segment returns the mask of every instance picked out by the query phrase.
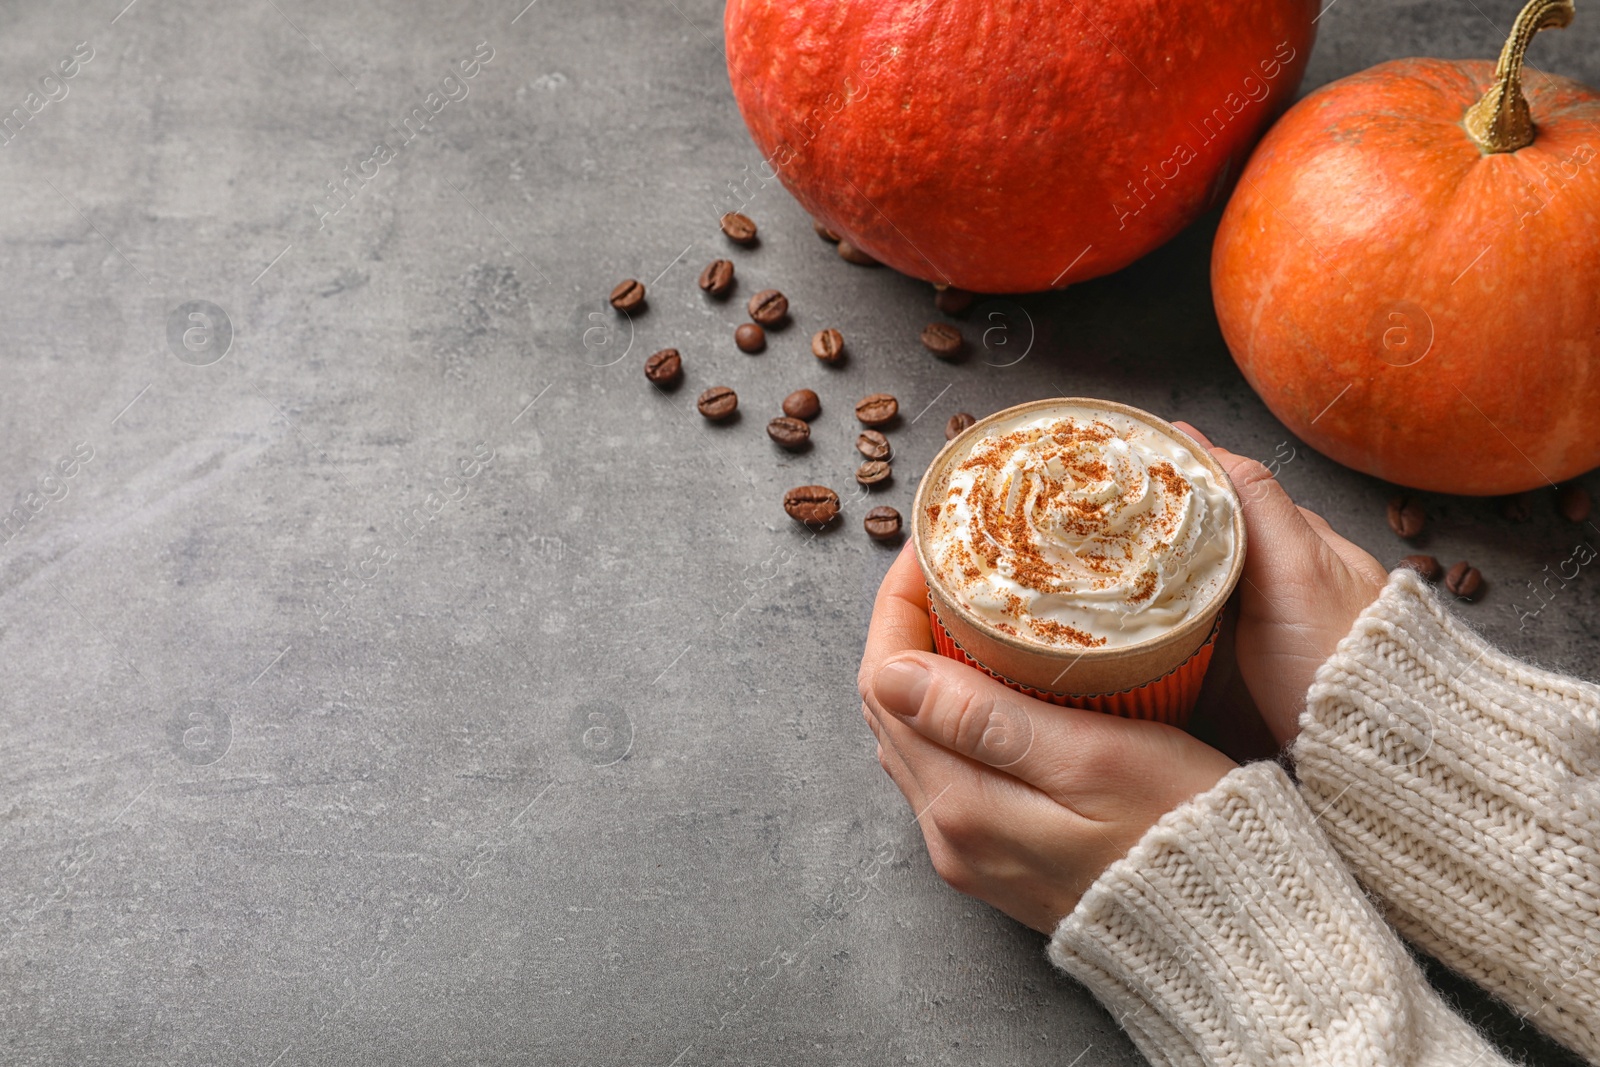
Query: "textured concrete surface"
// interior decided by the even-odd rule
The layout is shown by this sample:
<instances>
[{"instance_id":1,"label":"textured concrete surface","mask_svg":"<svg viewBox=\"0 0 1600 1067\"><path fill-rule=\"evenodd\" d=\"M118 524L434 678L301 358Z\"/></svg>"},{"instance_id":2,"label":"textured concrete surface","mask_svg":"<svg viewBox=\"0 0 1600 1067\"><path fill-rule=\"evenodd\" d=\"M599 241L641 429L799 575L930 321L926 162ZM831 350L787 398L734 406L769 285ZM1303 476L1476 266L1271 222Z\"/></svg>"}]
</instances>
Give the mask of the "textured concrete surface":
<instances>
[{"instance_id":1,"label":"textured concrete surface","mask_svg":"<svg viewBox=\"0 0 1600 1067\"><path fill-rule=\"evenodd\" d=\"M815 539L785 519L781 491L807 481L849 485L854 397L887 388L904 402L897 481L878 497L903 509L948 417L1060 392L1110 396L1193 422L1239 452L1281 460L1288 489L1387 561L1406 553L1383 523L1384 488L1295 446L1232 369L1209 310L1206 224L1125 273L1064 294L987 306L967 327L975 356L956 367L931 360L914 339L932 313L926 285L841 264L781 188L745 186L765 239L737 259L743 293L771 283L791 294L796 322L756 359L730 345L734 311L705 303L692 278L724 246L713 221L758 162L728 93L714 0L470 0L454 4L75 0L0 4L0 112L18 105L61 61L75 71L0 152L0 503L27 513L0 549L0 1061L11 1064L1009 1063L1137 1064L1114 1022L1042 960L1041 939L941 885L860 721L853 677L873 589L893 554L862 536L855 501L842 528ZM1581 538L1541 500L1535 522L1512 527L1487 502L1433 498L1429 552L1479 563L1492 589L1469 615L1516 652L1594 676L1596 585L1585 575L1519 628L1525 585ZM1336 1L1325 15L1308 85L1406 54L1495 55L1515 0ZM809 454L779 454L761 432L764 415L798 385L817 387L826 405ZM1580 9L1577 25L1534 45L1538 65L1600 84L1600 15ZM656 279L648 312L615 328L598 301L621 276ZM665 397L643 382L639 361L666 343L686 352L687 388ZM716 380L738 388L747 417L711 430L688 407ZM806 337L825 323L845 331L856 358L829 374L806 353ZM328 201L346 166L376 175ZM1512 1042L1517 1025L1462 992Z\"/></svg>"}]
</instances>

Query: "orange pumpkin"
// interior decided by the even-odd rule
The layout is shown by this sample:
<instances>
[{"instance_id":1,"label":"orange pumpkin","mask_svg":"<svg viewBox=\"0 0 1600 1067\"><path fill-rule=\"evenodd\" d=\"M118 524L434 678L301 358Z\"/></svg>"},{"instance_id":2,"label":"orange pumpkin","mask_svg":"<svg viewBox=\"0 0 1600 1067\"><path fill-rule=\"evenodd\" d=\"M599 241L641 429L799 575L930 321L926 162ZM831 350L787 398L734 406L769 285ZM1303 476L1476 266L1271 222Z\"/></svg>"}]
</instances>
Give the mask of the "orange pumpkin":
<instances>
[{"instance_id":1,"label":"orange pumpkin","mask_svg":"<svg viewBox=\"0 0 1600 1067\"><path fill-rule=\"evenodd\" d=\"M1212 260L1213 293L1222 332L1248 382L1292 432L1340 463L1408 487L1464 494L1506 494L1561 481L1600 463L1600 92L1541 72L1523 83L1523 55L1535 32L1571 22L1572 0L1532 0L1520 15L1498 63L1412 59L1386 63L1324 87L1298 103L1264 138L1246 168L1219 227Z\"/></svg>"},{"instance_id":2,"label":"orange pumpkin","mask_svg":"<svg viewBox=\"0 0 1600 1067\"><path fill-rule=\"evenodd\" d=\"M780 180L815 219L876 259L915 277L979 292L1023 292L1055 288L1117 270L1165 242L1223 196L1259 134L1293 97L1313 46L1318 0L1133 0L1121 3L1059 3L1054 0L942 0L728 0L724 17L732 91L763 160L744 188Z\"/></svg>"}]
</instances>

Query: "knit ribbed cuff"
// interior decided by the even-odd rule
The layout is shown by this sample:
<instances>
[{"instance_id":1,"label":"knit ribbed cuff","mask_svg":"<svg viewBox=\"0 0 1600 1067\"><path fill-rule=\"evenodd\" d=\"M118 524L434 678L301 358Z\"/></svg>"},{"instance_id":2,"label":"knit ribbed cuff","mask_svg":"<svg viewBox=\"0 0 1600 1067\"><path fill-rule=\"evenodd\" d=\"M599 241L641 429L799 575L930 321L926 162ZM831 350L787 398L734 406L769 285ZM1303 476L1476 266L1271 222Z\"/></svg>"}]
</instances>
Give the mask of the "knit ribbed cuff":
<instances>
[{"instance_id":1,"label":"knit ribbed cuff","mask_svg":"<svg viewBox=\"0 0 1600 1067\"><path fill-rule=\"evenodd\" d=\"M1182 1067L1321 1065L1488 1067L1505 1063L1468 1026L1444 1007L1394 933L1386 926L1328 844L1281 766L1264 761L1234 770L1213 788L1164 816L1131 851L1103 874L1056 930L1048 952L1053 962L1086 985L1123 1026L1152 1065Z\"/></svg>"},{"instance_id":2,"label":"knit ribbed cuff","mask_svg":"<svg viewBox=\"0 0 1600 1067\"><path fill-rule=\"evenodd\" d=\"M1382 900L1392 923L1420 947L1497 995L1557 1039L1600 1063L1600 688L1508 659L1455 620L1419 576L1400 569L1316 676L1292 753L1303 794L1329 839L1363 884Z\"/></svg>"}]
</instances>

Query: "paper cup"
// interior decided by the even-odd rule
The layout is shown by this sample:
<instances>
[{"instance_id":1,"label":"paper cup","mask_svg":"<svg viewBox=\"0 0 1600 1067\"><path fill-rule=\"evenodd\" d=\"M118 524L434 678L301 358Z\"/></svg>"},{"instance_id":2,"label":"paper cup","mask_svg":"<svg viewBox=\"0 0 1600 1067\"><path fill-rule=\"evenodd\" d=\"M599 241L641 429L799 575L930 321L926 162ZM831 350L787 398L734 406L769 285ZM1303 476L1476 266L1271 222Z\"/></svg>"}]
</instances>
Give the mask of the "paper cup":
<instances>
[{"instance_id":1,"label":"paper cup","mask_svg":"<svg viewBox=\"0 0 1600 1067\"><path fill-rule=\"evenodd\" d=\"M1211 656L1222 609L1240 576L1246 549L1242 506L1225 471L1209 452L1167 422L1142 410L1113 402L1082 398L1057 398L1015 406L981 419L946 445L924 474L913 505L912 536L927 586L930 618L938 652L983 670L1013 689L1052 703L1183 725L1196 700ZM1003 632L964 605L942 585L932 563L927 514L928 504L944 501L950 470L969 455L972 444L997 426L1025 416L1044 416L1066 407L1106 411L1144 424L1179 443L1206 467L1231 501L1234 549L1227 574L1208 602L1196 605L1179 623L1160 635L1130 644L1079 649L1049 646Z\"/></svg>"}]
</instances>

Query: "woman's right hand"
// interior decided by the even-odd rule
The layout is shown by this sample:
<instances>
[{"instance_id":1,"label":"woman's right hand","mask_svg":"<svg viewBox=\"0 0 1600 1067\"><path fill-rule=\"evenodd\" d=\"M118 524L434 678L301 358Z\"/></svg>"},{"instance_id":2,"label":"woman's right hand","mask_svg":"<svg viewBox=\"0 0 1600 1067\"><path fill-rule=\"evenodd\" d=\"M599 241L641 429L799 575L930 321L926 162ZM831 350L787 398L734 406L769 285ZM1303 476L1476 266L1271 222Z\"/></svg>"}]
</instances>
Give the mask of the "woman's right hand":
<instances>
[{"instance_id":1,"label":"woman's right hand","mask_svg":"<svg viewBox=\"0 0 1600 1067\"><path fill-rule=\"evenodd\" d=\"M1329 658L1362 611L1377 598L1388 578L1384 569L1373 556L1335 532L1322 516L1295 505L1270 471L1260 463L1215 446L1191 426L1179 422L1178 427L1208 448L1229 474L1243 503L1248 549L1237 596L1237 623L1233 642L1238 670L1266 725L1280 746L1298 735L1300 714L1317 669Z\"/></svg>"}]
</instances>

